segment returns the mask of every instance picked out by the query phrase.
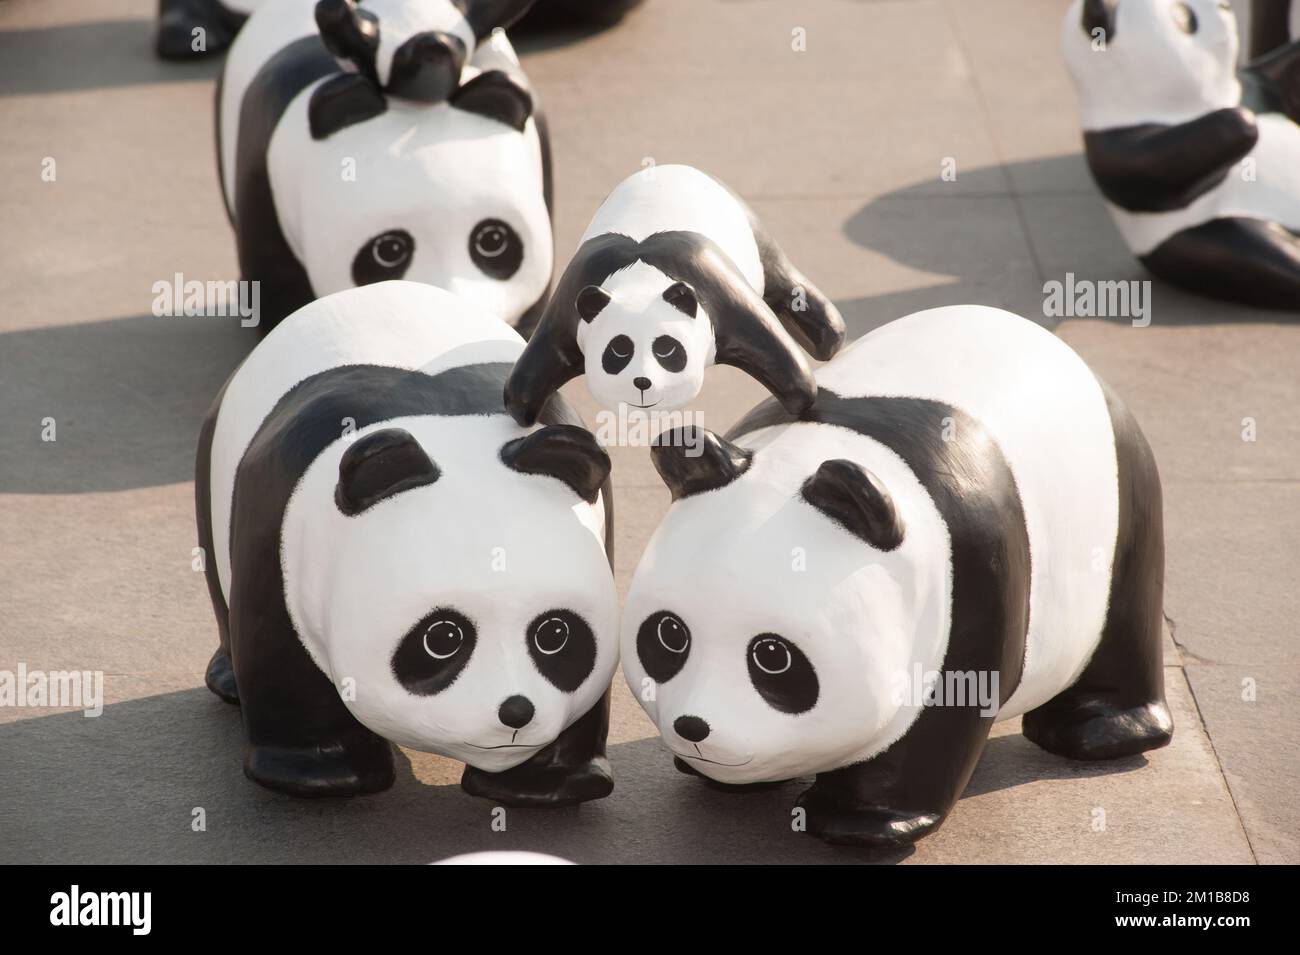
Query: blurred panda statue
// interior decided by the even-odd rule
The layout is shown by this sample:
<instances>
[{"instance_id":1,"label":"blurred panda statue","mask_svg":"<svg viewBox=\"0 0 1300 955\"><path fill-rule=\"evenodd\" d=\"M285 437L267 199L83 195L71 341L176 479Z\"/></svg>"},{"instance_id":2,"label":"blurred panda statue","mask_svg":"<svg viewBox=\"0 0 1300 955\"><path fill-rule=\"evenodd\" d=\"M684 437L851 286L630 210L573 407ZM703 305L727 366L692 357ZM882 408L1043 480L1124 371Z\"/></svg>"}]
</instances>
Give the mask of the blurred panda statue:
<instances>
[{"instance_id":1,"label":"blurred panda statue","mask_svg":"<svg viewBox=\"0 0 1300 955\"><path fill-rule=\"evenodd\" d=\"M1300 5L1291 0L1253 0L1250 13L1251 21L1251 57L1256 58L1287 44L1291 40L1300 39Z\"/></svg>"}]
</instances>

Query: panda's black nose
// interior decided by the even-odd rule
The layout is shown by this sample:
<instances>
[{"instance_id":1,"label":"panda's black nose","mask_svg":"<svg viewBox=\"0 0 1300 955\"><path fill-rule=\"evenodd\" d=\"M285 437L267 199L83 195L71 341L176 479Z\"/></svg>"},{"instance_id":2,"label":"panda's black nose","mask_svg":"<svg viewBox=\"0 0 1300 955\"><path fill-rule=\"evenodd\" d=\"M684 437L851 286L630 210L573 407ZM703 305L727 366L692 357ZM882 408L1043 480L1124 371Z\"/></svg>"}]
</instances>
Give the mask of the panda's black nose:
<instances>
[{"instance_id":1,"label":"panda's black nose","mask_svg":"<svg viewBox=\"0 0 1300 955\"><path fill-rule=\"evenodd\" d=\"M527 725L534 716L534 706L525 696L515 695L505 700L499 708L498 715L501 722L512 729L519 729Z\"/></svg>"},{"instance_id":2,"label":"panda's black nose","mask_svg":"<svg viewBox=\"0 0 1300 955\"><path fill-rule=\"evenodd\" d=\"M698 717L688 715L679 717L674 721L674 730L681 737L693 743L698 743L704 740L710 734L710 728L706 721Z\"/></svg>"},{"instance_id":3,"label":"panda's black nose","mask_svg":"<svg viewBox=\"0 0 1300 955\"><path fill-rule=\"evenodd\" d=\"M637 377L633 379L634 386L640 391L644 392L652 387L652 382L647 377Z\"/></svg>"}]
</instances>

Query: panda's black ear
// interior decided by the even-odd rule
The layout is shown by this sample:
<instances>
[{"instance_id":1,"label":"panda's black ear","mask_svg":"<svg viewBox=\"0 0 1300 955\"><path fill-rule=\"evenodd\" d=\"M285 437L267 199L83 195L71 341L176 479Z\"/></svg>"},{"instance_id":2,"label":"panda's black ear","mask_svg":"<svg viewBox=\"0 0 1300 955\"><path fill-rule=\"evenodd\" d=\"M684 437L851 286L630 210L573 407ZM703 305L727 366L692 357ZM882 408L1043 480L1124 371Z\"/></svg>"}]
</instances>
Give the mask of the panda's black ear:
<instances>
[{"instance_id":1,"label":"panda's black ear","mask_svg":"<svg viewBox=\"0 0 1300 955\"><path fill-rule=\"evenodd\" d=\"M500 451L501 460L510 468L523 473L553 477L563 482L588 503L595 503L598 493L609 477L611 464L608 454L585 429L571 425L555 424L543 427L525 436L506 443Z\"/></svg>"},{"instance_id":2,"label":"panda's black ear","mask_svg":"<svg viewBox=\"0 0 1300 955\"><path fill-rule=\"evenodd\" d=\"M330 53L337 59L353 64L359 73L377 84L378 80L375 63L379 42L379 22L372 12L361 9L351 0L319 0L314 9L315 19L322 41Z\"/></svg>"},{"instance_id":3,"label":"panda's black ear","mask_svg":"<svg viewBox=\"0 0 1300 955\"><path fill-rule=\"evenodd\" d=\"M359 514L380 501L409 489L433 483L440 477L440 471L409 432L398 427L376 431L354 441L344 454L339 465L339 480L335 490L335 501L340 511L348 516Z\"/></svg>"},{"instance_id":4,"label":"panda's black ear","mask_svg":"<svg viewBox=\"0 0 1300 955\"><path fill-rule=\"evenodd\" d=\"M746 472L754 455L747 449L734 444L708 430L691 426L663 432L655 440L651 449L652 462L670 491L674 501L691 495L724 487Z\"/></svg>"},{"instance_id":5,"label":"panda's black ear","mask_svg":"<svg viewBox=\"0 0 1300 955\"><path fill-rule=\"evenodd\" d=\"M390 94L404 99L427 103L445 102L457 89L467 54L465 44L459 37L439 31L429 31L416 34L404 42L394 54L387 88Z\"/></svg>"},{"instance_id":6,"label":"panda's black ear","mask_svg":"<svg viewBox=\"0 0 1300 955\"><path fill-rule=\"evenodd\" d=\"M804 500L850 532L872 546L885 551L891 551L900 545L903 539L904 526L889 493L872 473L854 462L843 458L824 461L815 474L804 483L800 493Z\"/></svg>"},{"instance_id":7,"label":"panda's black ear","mask_svg":"<svg viewBox=\"0 0 1300 955\"><path fill-rule=\"evenodd\" d=\"M322 140L348 126L365 121L383 113L386 109L386 102L378 87L370 80L359 74L344 73L335 76L319 85L312 93L308 110L310 130L313 139Z\"/></svg>"},{"instance_id":8,"label":"panda's black ear","mask_svg":"<svg viewBox=\"0 0 1300 955\"><path fill-rule=\"evenodd\" d=\"M587 285L578 294L575 301L576 312L583 321L590 322L606 307L611 300L610 294L598 285Z\"/></svg>"},{"instance_id":9,"label":"panda's black ear","mask_svg":"<svg viewBox=\"0 0 1300 955\"><path fill-rule=\"evenodd\" d=\"M1104 40L1108 43L1112 41L1115 35L1116 18L1119 0L1085 0L1082 11L1082 27L1085 33L1091 37L1098 28L1103 31Z\"/></svg>"},{"instance_id":10,"label":"panda's black ear","mask_svg":"<svg viewBox=\"0 0 1300 955\"><path fill-rule=\"evenodd\" d=\"M665 290L662 296L663 300L689 317L695 318L698 308L698 300L694 289L687 283L678 281Z\"/></svg>"},{"instance_id":11,"label":"panda's black ear","mask_svg":"<svg viewBox=\"0 0 1300 955\"><path fill-rule=\"evenodd\" d=\"M456 108L483 116L503 123L523 133L534 106L531 94L513 75L501 70L490 70L482 73L459 88L450 96L450 104Z\"/></svg>"}]
</instances>

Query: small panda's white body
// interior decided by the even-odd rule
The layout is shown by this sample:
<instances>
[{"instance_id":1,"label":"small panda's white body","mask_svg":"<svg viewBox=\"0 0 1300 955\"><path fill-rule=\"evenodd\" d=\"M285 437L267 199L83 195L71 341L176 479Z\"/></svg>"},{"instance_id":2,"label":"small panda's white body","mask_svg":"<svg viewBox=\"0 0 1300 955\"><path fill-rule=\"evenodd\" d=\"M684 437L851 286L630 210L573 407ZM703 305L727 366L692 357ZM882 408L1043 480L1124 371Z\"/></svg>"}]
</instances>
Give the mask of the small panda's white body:
<instances>
[{"instance_id":1,"label":"small panda's white body","mask_svg":"<svg viewBox=\"0 0 1300 955\"><path fill-rule=\"evenodd\" d=\"M250 744L245 771L262 784L294 794L372 791L392 784L389 741L461 760L479 774L465 788L522 805L569 803L607 794L610 780L603 755L608 683L617 664L617 597L607 557L607 486L608 458L561 402L550 408L545 428L522 429L500 407L501 387L524 342L510 326L441 289L412 282L383 282L320 298L279 324L232 375L203 427L196 475L200 542L210 552L209 589L224 639L207 676L213 691L243 707ZM540 776L521 764L567 737L558 761L573 760L580 779L565 781L552 759ZM458 640L441 656L428 640L450 620ZM419 667L451 667L435 686ZM510 457L517 445L530 450L526 458ZM514 768L524 775L494 777Z\"/></svg>"},{"instance_id":2,"label":"small panda's white body","mask_svg":"<svg viewBox=\"0 0 1300 955\"><path fill-rule=\"evenodd\" d=\"M808 635L807 614L820 615L828 640L861 643L831 668L822 660L823 683L845 681L844 711L815 709L793 721L760 712L751 722L765 744L755 748L711 735L701 748L712 762L691 764L723 783L749 783L825 771L871 759L905 735L923 709L918 699L891 704L898 678L941 670L952 625L952 544L940 513L907 464L888 446L847 429L818 423L796 423L759 429L735 439L755 454L748 471L725 487L679 500L652 539L633 580L624 613L623 662L629 684L642 700L645 676L629 638L640 621L665 603L697 634L688 665L719 674L718 680L663 682L646 708L669 741L677 714L751 713L753 691L742 679L726 682L746 638L765 631ZM1098 646L1106 616L1118 522L1116 451L1105 397L1094 375L1068 347L1035 324L990 307L958 306L929 310L889 323L852 344L817 372L818 385L846 398L876 395L938 400L971 415L995 437L1013 473L1024 511L1032 568L1024 666L1018 687L996 716L1004 720L1041 705L1072 684ZM891 494L907 529L901 547L863 560L867 548L799 499L799 488L821 461L851 459L875 474ZM768 745L783 732L783 724L798 725L787 745ZM702 755L670 741L674 753L690 761ZM777 595L776 605L754 601L756 592ZM806 556L806 570L790 572L799 555Z\"/></svg>"},{"instance_id":3,"label":"small panda's white body","mask_svg":"<svg viewBox=\"0 0 1300 955\"><path fill-rule=\"evenodd\" d=\"M1081 27L1082 0L1074 0L1063 22L1061 40L1065 61L1075 81L1083 132L1094 133L1145 125L1178 126L1215 111L1241 106L1243 91L1237 74L1239 41L1234 13L1214 0L1186 0L1197 19L1198 31L1194 41L1174 29L1176 0L1126 0L1117 6L1115 35L1104 50L1093 49L1093 40ZM1137 257L1149 255L1171 237L1214 220L1238 217L1276 222L1292 232L1300 232L1300 125L1282 113L1258 114L1258 143L1241 162L1217 185L1182 208L1159 211L1131 211L1109 200L1106 205L1126 243Z\"/></svg>"},{"instance_id":4,"label":"small panda's white body","mask_svg":"<svg viewBox=\"0 0 1300 955\"><path fill-rule=\"evenodd\" d=\"M640 242L656 232L689 231L709 236L727 255L757 293L765 293L763 269L748 212L732 193L710 176L693 167L674 164L648 167L622 181L602 203L579 242L579 246L588 240L606 233L620 233ZM660 274L658 292L672 282ZM607 288L616 288L612 279Z\"/></svg>"}]
</instances>

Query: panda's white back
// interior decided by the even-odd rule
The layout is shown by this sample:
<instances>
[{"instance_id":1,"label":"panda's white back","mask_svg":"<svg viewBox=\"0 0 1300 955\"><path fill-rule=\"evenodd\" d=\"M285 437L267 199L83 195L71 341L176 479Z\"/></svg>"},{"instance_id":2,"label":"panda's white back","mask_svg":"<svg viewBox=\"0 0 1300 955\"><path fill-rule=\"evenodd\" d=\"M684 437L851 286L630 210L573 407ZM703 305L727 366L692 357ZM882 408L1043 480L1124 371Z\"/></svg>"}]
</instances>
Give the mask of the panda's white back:
<instances>
[{"instance_id":1,"label":"panda's white back","mask_svg":"<svg viewBox=\"0 0 1300 955\"><path fill-rule=\"evenodd\" d=\"M1051 333L1011 313L980 306L954 306L920 312L881 327L848 347L817 373L818 384L844 396L880 395L925 398L948 403L977 419L995 436L1016 480L1026 519L1032 562L1031 602L1025 671L1020 686L998 716L1006 719L1042 704L1075 680L1098 644L1106 616L1118 523L1117 461L1111 420L1101 385L1079 357Z\"/></svg>"},{"instance_id":2,"label":"panda's white back","mask_svg":"<svg viewBox=\"0 0 1300 955\"><path fill-rule=\"evenodd\" d=\"M765 284L761 259L747 211L727 189L707 174L686 165L661 165L648 167L630 176L615 187L597 211L579 243L606 233L619 233L640 241L652 234L664 231L692 231L711 238L731 259L753 288L762 295Z\"/></svg>"},{"instance_id":3,"label":"panda's white back","mask_svg":"<svg viewBox=\"0 0 1300 955\"><path fill-rule=\"evenodd\" d=\"M388 282L347 290L309 304L283 321L251 352L229 381L219 411L212 440L210 480L214 556L223 593L229 599L230 571L229 530L235 473L241 458L260 426L284 394L308 377L342 365L368 364L423 371L432 374L456 366L494 361L513 362L522 350L524 342L509 325L443 290L414 282Z\"/></svg>"}]
</instances>

